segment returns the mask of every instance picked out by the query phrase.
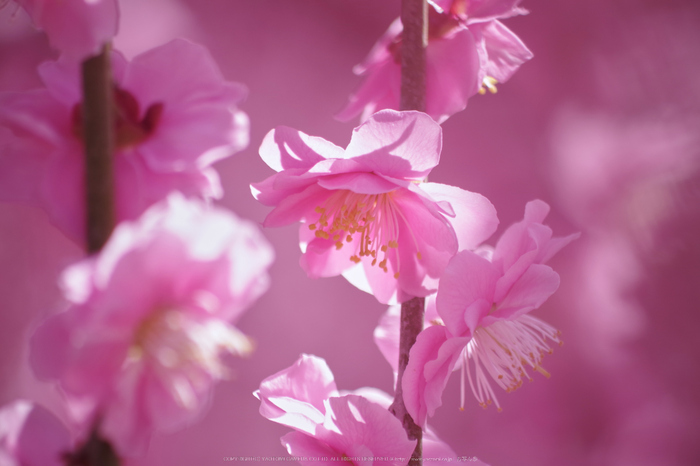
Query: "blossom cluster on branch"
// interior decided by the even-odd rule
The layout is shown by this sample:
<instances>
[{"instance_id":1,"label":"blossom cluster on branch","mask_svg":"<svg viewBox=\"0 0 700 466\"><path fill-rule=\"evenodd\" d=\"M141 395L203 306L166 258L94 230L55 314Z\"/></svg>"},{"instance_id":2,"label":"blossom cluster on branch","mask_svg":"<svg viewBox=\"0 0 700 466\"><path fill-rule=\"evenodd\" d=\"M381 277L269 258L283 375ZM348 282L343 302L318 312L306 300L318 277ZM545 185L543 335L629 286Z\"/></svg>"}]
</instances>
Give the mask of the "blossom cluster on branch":
<instances>
[{"instance_id":1,"label":"blossom cluster on branch","mask_svg":"<svg viewBox=\"0 0 700 466\"><path fill-rule=\"evenodd\" d=\"M66 268L60 278L64 304L38 326L30 340L30 364L37 378L54 383L64 396L67 426L39 406L21 400L0 410L0 460L10 464L98 464L85 453L96 444L106 445L110 461L146 453L152 435L176 431L198 420L208 408L215 384L229 376L228 356L249 356L255 344L235 326L238 319L268 287L268 269L275 255L257 227L210 202L224 195L213 164L248 146L249 118L237 108L247 92L244 86L226 80L206 48L180 38L128 59L108 44L119 28L117 0L18 1L62 56L38 67L45 89L0 93L0 162L11 168L0 174L0 200L26 202L44 209L55 226L83 246L86 229L86 135L82 64L105 49L109 55L112 107L105 110L113 123L114 205L118 223L103 249ZM300 265L310 278L341 276L382 304L395 305L427 297L426 319L403 372L398 367L400 320L393 306L376 332L377 342L394 369L398 392L423 438L407 434L405 420L395 418L389 395L372 388L340 393L324 359L303 354L293 365L263 380L256 392L262 416L295 430L280 439L287 452L305 464L351 462L358 464L407 464L416 450L431 464L458 458L426 423L442 402L442 393L453 370L462 370L462 408L467 380L480 405L500 404L487 376L498 386L510 392L534 371L547 375L540 360L559 339L554 327L528 314L542 305L559 287L559 275L544 263L577 236L557 237L543 223L550 206L539 200L526 203L524 220L507 228L493 248L486 244L500 224L493 204L483 195L426 179L441 159L443 121L466 106L468 99L507 80L533 54L500 20L525 13L517 0L436 0L428 3L426 111L399 111L400 65L405 46L401 21L396 20L355 72L367 77L338 118L363 117L346 148L282 125L264 136L258 153L276 173L251 186L254 198L272 209L263 223L266 228L299 223ZM38 451L26 449L33 442L43 445Z\"/></svg>"}]
</instances>

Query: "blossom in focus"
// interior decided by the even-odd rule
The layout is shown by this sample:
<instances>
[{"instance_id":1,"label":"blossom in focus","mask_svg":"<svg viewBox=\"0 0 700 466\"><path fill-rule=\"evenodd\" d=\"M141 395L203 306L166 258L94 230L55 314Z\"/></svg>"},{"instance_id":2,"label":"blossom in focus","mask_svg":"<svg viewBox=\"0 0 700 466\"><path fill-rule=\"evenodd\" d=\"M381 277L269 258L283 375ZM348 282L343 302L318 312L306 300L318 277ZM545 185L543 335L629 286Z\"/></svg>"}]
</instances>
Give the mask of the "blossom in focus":
<instances>
[{"instance_id":1,"label":"blossom in focus","mask_svg":"<svg viewBox=\"0 0 700 466\"><path fill-rule=\"evenodd\" d=\"M381 303L400 302L415 296L426 296L436 290L437 281L451 257L460 249L473 248L493 233L498 223L495 209L484 196L450 186L422 181L439 161L441 146L441 127L424 113L386 110L376 114L354 130L346 150L317 137L312 137L291 128L278 127L266 136L260 149L261 158L278 173L252 186L253 194L261 203L275 207L264 221L264 226L275 227L301 221L300 238L302 252L301 265L311 278L343 275L356 286L373 294Z\"/></svg>"},{"instance_id":2,"label":"blossom in focus","mask_svg":"<svg viewBox=\"0 0 700 466\"><path fill-rule=\"evenodd\" d=\"M320 464L335 464L355 460L355 464L366 464L357 458L375 458L373 465L402 465L407 463L415 447L415 440L409 440L400 422L387 409L392 399L386 394L373 388L364 388L353 392L343 393L338 392L331 372L324 360L314 356L302 355L293 365L263 380L259 389L253 394L261 401L260 414L269 419L296 430L280 439L291 456L308 458L298 460L302 465L319 464L319 458L329 458ZM454 452L437 438L432 431L426 436L425 455L456 458Z\"/></svg>"},{"instance_id":3,"label":"blossom in focus","mask_svg":"<svg viewBox=\"0 0 700 466\"><path fill-rule=\"evenodd\" d=\"M111 53L114 81L116 154L114 160L117 221L135 219L152 204L166 197L171 190L178 190L189 196L216 198L222 196L218 177L211 164L244 148L248 142L248 117L235 106L247 92L241 85L225 81L206 48L183 40L176 40L139 55L129 62L118 52ZM4 168L0 174L0 200L25 202L44 208L53 223L73 239L82 240L85 235L85 222L81 94L79 65L63 59L42 64L38 70L47 88L33 91L0 93L0 165Z\"/></svg>"},{"instance_id":4,"label":"blossom in focus","mask_svg":"<svg viewBox=\"0 0 700 466\"><path fill-rule=\"evenodd\" d=\"M119 8L116 0L14 0L26 10L36 27L45 31L52 47L60 51L73 61L80 61L98 53L104 44L112 39L117 34L119 18Z\"/></svg>"},{"instance_id":5,"label":"blossom in focus","mask_svg":"<svg viewBox=\"0 0 700 466\"><path fill-rule=\"evenodd\" d=\"M517 36L498 20L527 13L517 6L521 0L483 0L479 1L457 0L430 1L428 24L428 45L426 49L426 113L440 123L466 107L468 99L478 93L496 92L496 84L506 82L523 63L532 58L532 54ZM388 108L398 110L400 99L402 32L404 27L398 17L371 50L367 58L353 69L355 74L365 76L365 80L357 91L350 96L348 104L336 117L344 122L360 115L363 121L376 111Z\"/></svg>"},{"instance_id":6,"label":"blossom in focus","mask_svg":"<svg viewBox=\"0 0 700 466\"><path fill-rule=\"evenodd\" d=\"M195 420L208 406L214 383L228 375L221 358L222 354L246 355L252 350L251 341L232 325L243 312L268 286L267 269L273 259L273 252L257 227L224 210L208 207L197 201L185 200L180 194L174 194L165 201L152 207L136 222L125 222L119 225L101 252L67 269L62 276L64 295L69 305L66 310L48 318L32 336L30 357L33 370L40 379L56 380L67 395L72 414L79 423L90 424L99 418L101 435L113 442L121 454L138 454L143 452L153 431L173 431Z\"/></svg>"},{"instance_id":7,"label":"blossom in focus","mask_svg":"<svg viewBox=\"0 0 700 466\"><path fill-rule=\"evenodd\" d=\"M549 212L549 205L538 200L527 203L524 220L513 225L504 232L493 251L485 249L459 252L450 262L440 282L436 301L437 311L444 325L434 325L421 332L411 350L408 365L402 381L407 410L418 424L424 424L427 415L432 416L441 403L442 392L453 369L459 364L462 372L462 408L464 404L465 385L467 380L476 399L484 407L493 402L500 409L499 403L489 381L489 376L499 386L509 392L520 387L524 378L531 379L526 367L549 376L541 365L543 355L551 352L548 340L559 344L558 332L548 324L527 314L540 307L559 287L559 275L544 263L579 234L553 238L551 229L541 223Z\"/></svg>"},{"instance_id":8,"label":"blossom in focus","mask_svg":"<svg viewBox=\"0 0 700 466\"><path fill-rule=\"evenodd\" d=\"M7 466L64 466L63 455L69 451L71 446L70 434L65 426L52 413L40 406L25 400L18 400L0 408L0 465Z\"/></svg>"}]
</instances>

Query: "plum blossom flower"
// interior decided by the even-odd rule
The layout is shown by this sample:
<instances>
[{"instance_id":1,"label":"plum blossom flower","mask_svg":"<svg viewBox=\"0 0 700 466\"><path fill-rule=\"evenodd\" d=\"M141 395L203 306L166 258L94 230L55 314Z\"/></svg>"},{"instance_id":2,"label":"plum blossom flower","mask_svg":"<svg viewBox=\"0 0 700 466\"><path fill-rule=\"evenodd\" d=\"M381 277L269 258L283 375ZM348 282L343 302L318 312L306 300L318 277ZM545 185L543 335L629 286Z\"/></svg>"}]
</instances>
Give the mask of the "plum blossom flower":
<instances>
[{"instance_id":1,"label":"plum blossom flower","mask_svg":"<svg viewBox=\"0 0 700 466\"><path fill-rule=\"evenodd\" d=\"M352 392L338 392L332 373L323 359L310 355L302 355L293 365L263 380L254 395L261 401L260 414L271 420L296 430L280 438L290 455L308 458L298 460L302 465L319 464L320 458L328 458L322 464L332 464L343 463L385 465L406 465L415 447L415 440L409 440L399 420L387 410L392 398L385 393L373 388L362 388ZM432 430L427 430L424 442L424 456L443 459L456 458L454 452L436 436ZM433 464L428 460L424 464Z\"/></svg>"},{"instance_id":2,"label":"plum blossom flower","mask_svg":"<svg viewBox=\"0 0 700 466\"><path fill-rule=\"evenodd\" d=\"M241 85L225 81L207 50L201 46L182 40L176 40L136 56L130 63L118 52L112 53L114 83L116 152L114 160L117 220L135 219L152 204L167 196L170 191L178 190L189 196L221 197L221 189L217 174L211 166L214 162L244 148L248 142L248 122L245 114L234 106L246 93ZM73 239L82 240L85 235L85 223L81 95L79 65L65 60L41 64L39 72L47 88L28 92L0 93L0 147L4 146L0 159L3 170L0 174L0 199L27 202L45 209L53 223Z\"/></svg>"},{"instance_id":3,"label":"plum blossom flower","mask_svg":"<svg viewBox=\"0 0 700 466\"><path fill-rule=\"evenodd\" d=\"M303 253L301 265L311 278L343 275L356 286L373 294L381 303L400 302L414 296L425 296L436 290L437 281L450 258L460 249L475 247L495 230L498 223L494 207L483 196L450 186L422 181L439 161L441 146L441 127L423 113L386 110L376 114L354 130L346 150L317 137L311 137L288 127L278 127L266 136L260 149L261 158L278 173L252 186L253 194L261 203L275 207L264 221L264 226L282 226L301 220L300 239Z\"/></svg>"},{"instance_id":4,"label":"plum blossom flower","mask_svg":"<svg viewBox=\"0 0 700 466\"><path fill-rule=\"evenodd\" d=\"M48 318L32 336L30 360L35 373L40 379L55 380L66 394L76 422L86 424L100 422L100 432L123 454L139 454L144 450L153 431L173 431L196 419L207 408L214 383L228 375L221 358L222 354L246 355L252 350L251 341L232 325L247 307L268 287L268 277L266 271L273 258L272 250L256 226L220 209L209 208L196 201L188 201L177 193L150 209L136 222L125 222L119 225L101 253L69 267L62 276L64 295L69 305L67 309Z\"/></svg>"},{"instance_id":5,"label":"plum blossom flower","mask_svg":"<svg viewBox=\"0 0 700 466\"><path fill-rule=\"evenodd\" d=\"M63 455L68 452L71 446L71 441L69 432L62 422L46 409L27 400L18 400L4 406L0 410L0 466L64 466Z\"/></svg>"},{"instance_id":6,"label":"plum blossom flower","mask_svg":"<svg viewBox=\"0 0 700 466\"><path fill-rule=\"evenodd\" d=\"M559 287L559 275L544 263L579 234L553 238L551 229L541 223L549 212L549 205L538 200L527 203L524 220L509 227L500 238L494 250L461 251L450 261L440 282L436 300L437 310L443 325L433 325L421 332L411 350L408 365L402 381L407 410L418 424L422 424L441 404L441 396L450 374L459 362L462 373L462 407L464 406L465 378L469 384L476 399L484 407L494 402L500 411L498 400L488 380L489 375L499 387L511 392L521 386L523 378L530 378L526 366L549 377L541 365L543 355L551 352L548 340L559 343L558 333L552 326L527 314L540 307Z\"/></svg>"},{"instance_id":7,"label":"plum blossom flower","mask_svg":"<svg viewBox=\"0 0 700 466\"><path fill-rule=\"evenodd\" d=\"M56 48L72 60L77 61L82 60L98 53L102 46L116 35L118 29L119 11L117 0L14 0L26 10L36 27L45 31L52 47Z\"/></svg>"},{"instance_id":8,"label":"plum blossom flower","mask_svg":"<svg viewBox=\"0 0 700 466\"><path fill-rule=\"evenodd\" d=\"M523 63L532 58L532 54L517 36L498 20L525 13L518 5L521 0L442 0L432 2L429 11L429 41L426 50L426 113L440 123L466 107L468 99L478 93L483 94L488 90L495 94L497 82L506 82ZM353 69L354 74L365 76L365 80L358 90L350 96L348 105L335 116L342 121L347 121L361 114L363 121L376 111L387 108L398 109L400 100L402 29L401 19L397 18L375 45L365 60Z\"/></svg>"}]
</instances>

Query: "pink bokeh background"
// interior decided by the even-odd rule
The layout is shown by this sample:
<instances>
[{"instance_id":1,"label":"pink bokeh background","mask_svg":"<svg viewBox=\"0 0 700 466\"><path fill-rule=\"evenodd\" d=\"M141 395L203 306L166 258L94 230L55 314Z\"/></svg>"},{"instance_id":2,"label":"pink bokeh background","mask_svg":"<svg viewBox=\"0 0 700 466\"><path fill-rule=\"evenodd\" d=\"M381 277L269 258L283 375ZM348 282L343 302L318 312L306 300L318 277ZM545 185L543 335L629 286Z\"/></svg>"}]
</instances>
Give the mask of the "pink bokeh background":
<instances>
[{"instance_id":1,"label":"pink bokeh background","mask_svg":"<svg viewBox=\"0 0 700 466\"><path fill-rule=\"evenodd\" d=\"M474 400L459 412L459 382L452 379L431 425L459 456L476 456L492 465L700 465L700 448L695 443L700 432L700 313L700 34L700 5L695 1L524 0L531 14L507 22L535 54L496 95L475 96L466 109L443 124L444 144L441 163L431 174L431 180L482 193L497 207L502 229L521 218L526 201L539 197L553 206L548 223L560 237L580 230L583 235L550 262L563 281L559 291L535 314L562 330L565 345L543 361L552 379L539 377L516 392L499 396L504 412L481 409ZM225 194L220 204L259 223L269 210L252 199L248 185L272 174L256 153L264 135L276 125L287 125L345 147L355 123L339 123L332 118L361 81L350 72L398 14L400 0L122 0L121 29L114 45L130 57L180 36L208 46L227 79L247 84L251 93L241 107L251 118L250 148L217 164ZM259 402L251 395L264 378L292 364L302 352L326 358L341 391L370 385L391 392L392 372L373 342L372 333L386 307L339 278L311 280L300 270L296 226L264 231L276 250L271 289L239 321L240 328L256 340L257 350L249 359L230 361L236 377L217 386L212 407L200 421L179 433L154 437L148 457L127 462L134 465L222 464L225 457L287 456L278 439L289 430L258 415ZM0 406L20 397L37 400L60 416L64 414L54 388L35 380L27 366L27 338L41 319L62 306L55 278L64 267L82 256L80 250L51 225L43 212L28 206L0 203ZM0 91L30 89L40 85L35 69L41 61L55 57L44 36L31 28L26 17L11 5L0 10Z\"/></svg>"}]
</instances>

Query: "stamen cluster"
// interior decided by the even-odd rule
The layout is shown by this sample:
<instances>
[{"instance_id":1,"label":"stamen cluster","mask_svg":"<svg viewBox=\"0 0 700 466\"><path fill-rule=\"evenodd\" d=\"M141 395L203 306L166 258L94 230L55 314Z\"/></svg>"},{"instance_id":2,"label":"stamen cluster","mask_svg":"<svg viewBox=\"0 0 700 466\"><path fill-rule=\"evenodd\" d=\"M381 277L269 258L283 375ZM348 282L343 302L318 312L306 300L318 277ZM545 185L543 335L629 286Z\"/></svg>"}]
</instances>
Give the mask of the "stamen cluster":
<instances>
[{"instance_id":1,"label":"stamen cluster","mask_svg":"<svg viewBox=\"0 0 700 466\"><path fill-rule=\"evenodd\" d=\"M334 241L336 250L340 250L346 243L351 243L355 237L359 236L357 253L351 256L350 260L356 263L360 262L362 257L372 257L371 265L388 272L388 259L389 249L398 249L399 229L399 220L403 216L392 200L392 193L372 194L360 194L345 190L340 190L331 195L323 207L317 206L314 212L320 215L317 220L309 225L309 229L315 232L315 237ZM398 263L393 277L399 278ZM420 252L416 253L420 260Z\"/></svg>"},{"instance_id":2,"label":"stamen cluster","mask_svg":"<svg viewBox=\"0 0 700 466\"><path fill-rule=\"evenodd\" d=\"M500 412L501 408L490 384L486 372L505 392L511 392L522 386L524 378L533 381L527 371L527 366L549 378L550 374L540 365L545 354L552 354L552 350L547 342L547 339L559 344L564 344L559 338L560 332L544 322L527 314L515 320L498 321L487 327L481 327L476 330L472 339L461 353L462 365L461 404L460 408L464 410L465 396L465 372L472 391L479 404L485 408L494 402ZM475 378L471 374L470 359L474 362Z\"/></svg>"}]
</instances>

